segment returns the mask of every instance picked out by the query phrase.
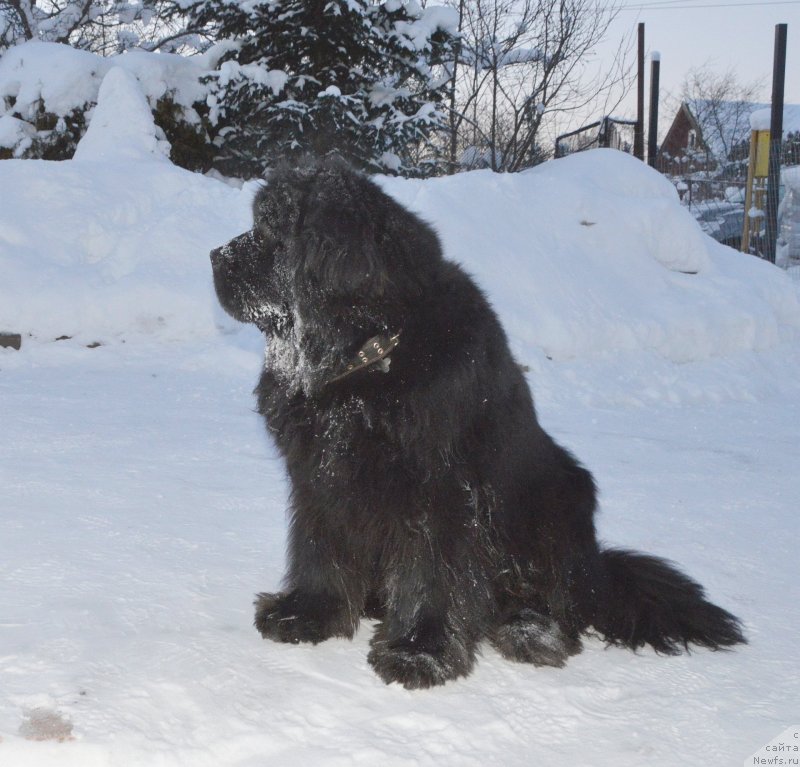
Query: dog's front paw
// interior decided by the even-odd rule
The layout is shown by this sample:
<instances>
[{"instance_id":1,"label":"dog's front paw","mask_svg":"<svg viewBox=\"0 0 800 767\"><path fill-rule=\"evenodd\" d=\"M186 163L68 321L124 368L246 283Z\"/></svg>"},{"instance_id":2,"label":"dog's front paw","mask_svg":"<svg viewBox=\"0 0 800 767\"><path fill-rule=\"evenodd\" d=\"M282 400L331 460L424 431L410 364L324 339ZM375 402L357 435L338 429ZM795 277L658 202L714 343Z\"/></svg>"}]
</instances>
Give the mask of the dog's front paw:
<instances>
[{"instance_id":1,"label":"dog's front paw","mask_svg":"<svg viewBox=\"0 0 800 767\"><path fill-rule=\"evenodd\" d=\"M417 635L397 640L389 641L384 638L381 626L371 641L371 649L368 655L368 661L380 678L388 684L398 682L408 689L429 688L466 675L472 670L474 655L465 646L441 636L432 641L430 636L423 642Z\"/></svg>"},{"instance_id":2,"label":"dog's front paw","mask_svg":"<svg viewBox=\"0 0 800 767\"><path fill-rule=\"evenodd\" d=\"M496 628L491 638L491 642L504 657L512 661L530 663L537 666L563 667L570 656L581 652L580 638L568 636L553 619L530 609L524 609L509 617Z\"/></svg>"},{"instance_id":3,"label":"dog's front paw","mask_svg":"<svg viewBox=\"0 0 800 767\"><path fill-rule=\"evenodd\" d=\"M264 593L258 594L255 603L255 626L264 638L276 641L290 643L308 642L316 644L334 636L352 638L355 626L340 603L322 596L306 595L291 592L274 594Z\"/></svg>"}]
</instances>

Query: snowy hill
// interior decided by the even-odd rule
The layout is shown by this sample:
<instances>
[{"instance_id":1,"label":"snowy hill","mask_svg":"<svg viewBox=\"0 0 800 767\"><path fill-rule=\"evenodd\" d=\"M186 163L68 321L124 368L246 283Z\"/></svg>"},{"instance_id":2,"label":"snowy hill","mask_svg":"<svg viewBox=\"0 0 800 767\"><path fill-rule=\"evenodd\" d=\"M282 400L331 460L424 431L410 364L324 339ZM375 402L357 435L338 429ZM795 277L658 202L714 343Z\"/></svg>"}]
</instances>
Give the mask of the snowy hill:
<instances>
[{"instance_id":1,"label":"snowy hill","mask_svg":"<svg viewBox=\"0 0 800 767\"><path fill-rule=\"evenodd\" d=\"M496 175L486 170L429 181L383 180L386 190L434 224L442 236L447 255L465 265L488 291L504 319L517 351L524 357L540 351L554 359L586 358L609 353L648 350L670 361L681 362L776 346L789 330L800 328L800 304L783 272L720 245L704 235L680 203L673 187L661 176L623 153L600 150L549 163L522 174ZM0 265L6 278L0 284L0 328L31 334L41 342L66 334L106 342L141 332L173 338L212 337L218 324L228 325L217 308L211 287L208 251L249 226L253 185L240 190L167 164L150 136L153 151L129 149L147 133L143 128L131 139L130 119L115 129L107 143L143 153L136 161L103 162L103 133L87 132L73 162L13 161L0 162L0 187L9 192L0 213ZM33 230L20 225L29 220L38 222ZM109 72L124 81L123 69Z\"/></svg>"},{"instance_id":2,"label":"snowy hill","mask_svg":"<svg viewBox=\"0 0 800 767\"><path fill-rule=\"evenodd\" d=\"M366 666L369 621L353 642L329 641L317 647L286 647L263 642L252 627L252 593L277 587L284 563L286 485L281 464L252 409L251 391L261 363L262 338L225 317L214 298L207 252L249 226L253 185L241 189L171 167L147 121L120 125L111 109L104 134L85 139L80 159L63 163L0 161L0 330L23 333L22 350L0 349L0 402L4 403L0 447L0 765L14 767L324 765L633 765L738 764L794 721L798 687L796 537L800 354L800 309L796 289L781 270L719 245L702 233L667 181L633 159L609 150L574 156L511 177L482 172L425 181L382 179L383 188L437 226L448 256L463 263L486 289L504 321L519 360L527 365L544 424L594 471L602 491L601 537L675 559L709 589L710 598L743 618L751 644L737 652L666 657L608 649L595 639L563 670L515 666L486 648L473 677L421 694L383 685ZM115 145L105 139L126 130L137 159L107 156Z\"/></svg>"},{"instance_id":3,"label":"snowy hill","mask_svg":"<svg viewBox=\"0 0 800 767\"><path fill-rule=\"evenodd\" d=\"M555 360L595 356L612 352L650 350L667 359L680 362L728 354L744 349L764 349L778 343L786 327L800 328L797 297L782 272L723 246L704 235L665 178L628 155L612 150L596 150L545 164L521 174L494 175L488 170L425 182L392 180L386 183L387 191L434 222L442 235L449 255L467 266L489 290L520 348L538 347Z\"/></svg>"}]
</instances>

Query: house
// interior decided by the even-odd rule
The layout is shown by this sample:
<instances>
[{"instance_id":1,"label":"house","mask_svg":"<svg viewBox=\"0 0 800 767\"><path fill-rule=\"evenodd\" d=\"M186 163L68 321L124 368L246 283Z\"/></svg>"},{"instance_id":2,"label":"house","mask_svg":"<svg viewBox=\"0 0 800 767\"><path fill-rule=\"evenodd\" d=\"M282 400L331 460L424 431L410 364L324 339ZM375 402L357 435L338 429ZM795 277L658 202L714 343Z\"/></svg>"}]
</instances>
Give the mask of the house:
<instances>
[{"instance_id":1,"label":"house","mask_svg":"<svg viewBox=\"0 0 800 767\"><path fill-rule=\"evenodd\" d=\"M658 167L664 172L673 175L684 175L700 171L735 178L745 174L749 149L750 125L750 114L758 109L769 108L769 104L744 101L730 101L706 99L693 99L682 102L660 147Z\"/></svg>"}]
</instances>

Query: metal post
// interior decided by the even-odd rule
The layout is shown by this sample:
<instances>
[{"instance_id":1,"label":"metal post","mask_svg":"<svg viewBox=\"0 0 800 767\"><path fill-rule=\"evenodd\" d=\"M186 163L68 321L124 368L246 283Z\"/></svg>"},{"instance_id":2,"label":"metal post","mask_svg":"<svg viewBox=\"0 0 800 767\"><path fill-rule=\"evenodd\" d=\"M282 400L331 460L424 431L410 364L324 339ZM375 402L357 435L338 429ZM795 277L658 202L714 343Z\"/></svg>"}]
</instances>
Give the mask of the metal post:
<instances>
[{"instance_id":1,"label":"metal post","mask_svg":"<svg viewBox=\"0 0 800 767\"><path fill-rule=\"evenodd\" d=\"M651 65L650 100L648 147L648 162L651 167L655 167L658 152L657 141L658 119L659 86L660 66L660 54L653 51Z\"/></svg>"},{"instance_id":2,"label":"metal post","mask_svg":"<svg viewBox=\"0 0 800 767\"><path fill-rule=\"evenodd\" d=\"M634 145L633 150L634 156L641 160L644 160L644 111L645 89L645 23L638 23L638 30L637 92L637 112L636 125L634 131Z\"/></svg>"},{"instance_id":3,"label":"metal post","mask_svg":"<svg viewBox=\"0 0 800 767\"><path fill-rule=\"evenodd\" d=\"M777 214L779 199L781 153L783 126L783 118L787 28L787 24L778 24L775 28L775 40L771 110L769 160L765 229L766 240L764 257L773 264L776 260L776 245L778 225Z\"/></svg>"}]
</instances>

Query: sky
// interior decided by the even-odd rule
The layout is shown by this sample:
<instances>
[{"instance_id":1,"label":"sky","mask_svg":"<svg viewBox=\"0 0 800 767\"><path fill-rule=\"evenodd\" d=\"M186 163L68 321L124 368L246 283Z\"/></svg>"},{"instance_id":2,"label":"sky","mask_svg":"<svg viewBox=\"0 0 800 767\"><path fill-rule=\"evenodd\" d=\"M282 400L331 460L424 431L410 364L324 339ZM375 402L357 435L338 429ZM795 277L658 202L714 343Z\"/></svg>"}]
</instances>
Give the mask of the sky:
<instances>
[{"instance_id":1,"label":"sky","mask_svg":"<svg viewBox=\"0 0 800 767\"><path fill-rule=\"evenodd\" d=\"M661 55L660 76L662 99L668 91L679 96L684 77L689 69L705 65L719 73L733 69L742 83L762 80L759 101L770 102L776 23L788 24L785 103L800 104L800 0L663 0L620 0L621 10L612 24L605 45L597 51L601 59L611 59L616 45L624 35L633 35L634 43L638 22L645 23L646 69L646 104L649 100L650 54L655 51ZM615 115L635 117L635 86L623 103L615 111ZM661 119L661 131L667 127Z\"/></svg>"}]
</instances>

